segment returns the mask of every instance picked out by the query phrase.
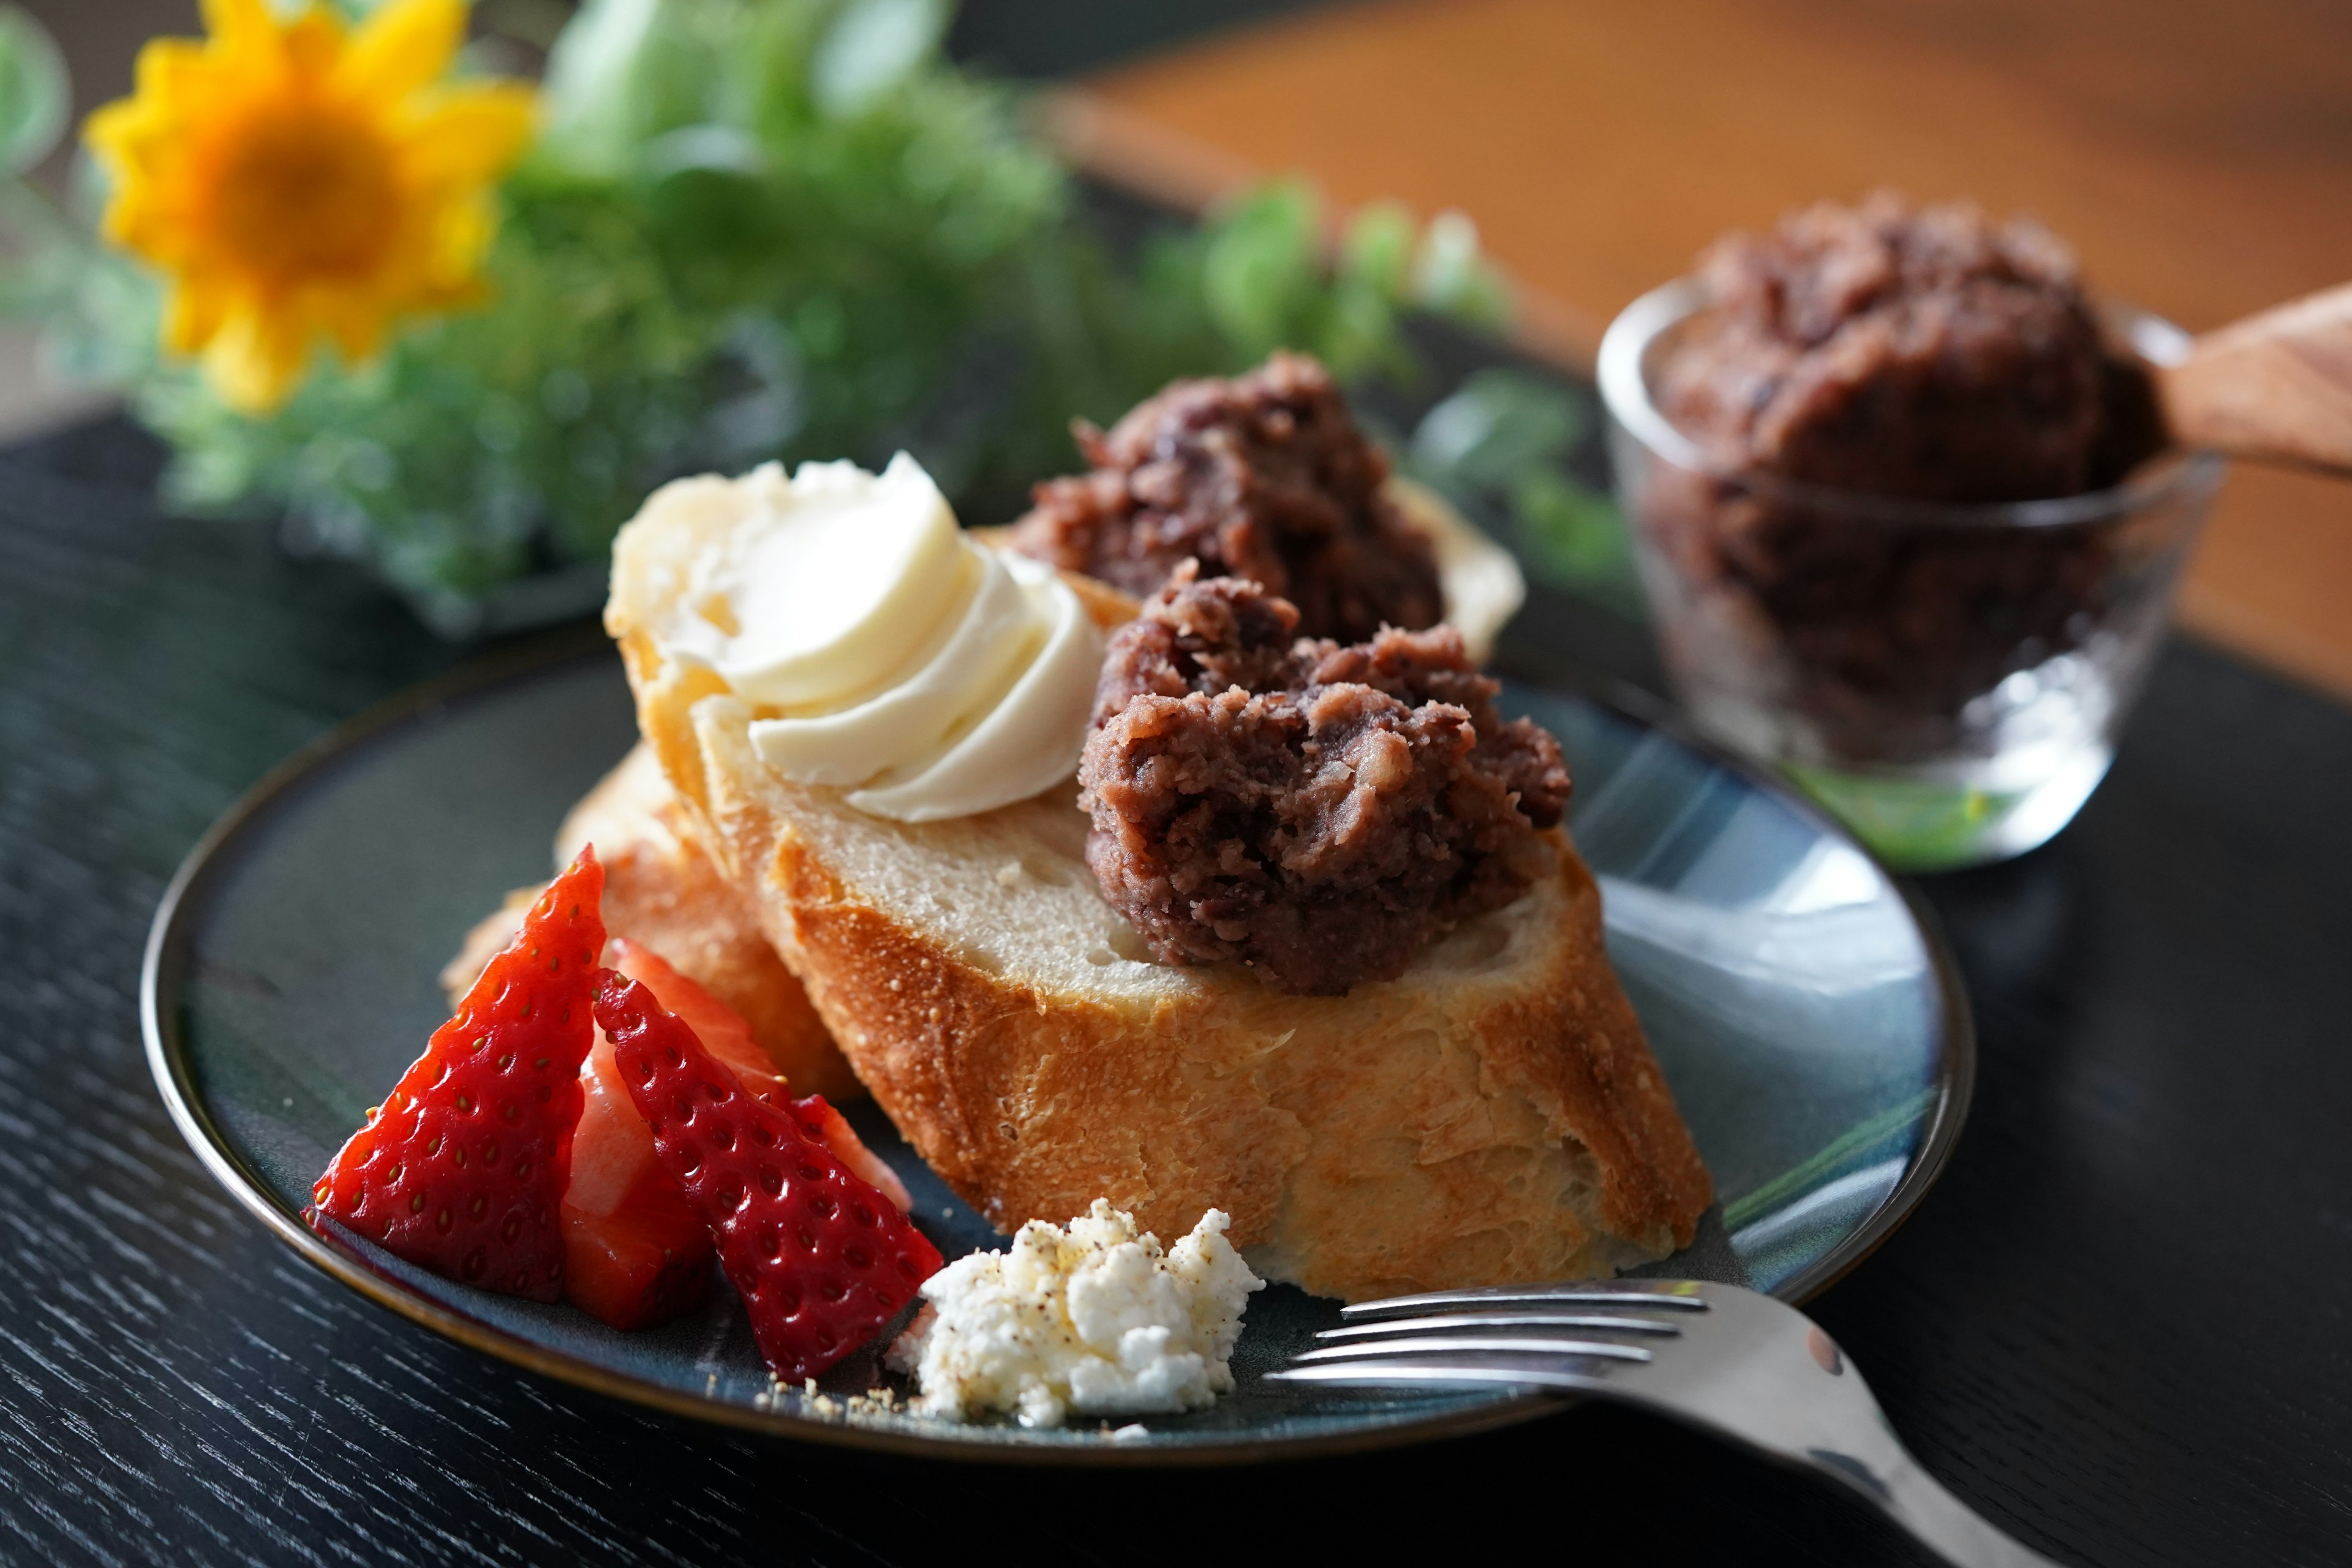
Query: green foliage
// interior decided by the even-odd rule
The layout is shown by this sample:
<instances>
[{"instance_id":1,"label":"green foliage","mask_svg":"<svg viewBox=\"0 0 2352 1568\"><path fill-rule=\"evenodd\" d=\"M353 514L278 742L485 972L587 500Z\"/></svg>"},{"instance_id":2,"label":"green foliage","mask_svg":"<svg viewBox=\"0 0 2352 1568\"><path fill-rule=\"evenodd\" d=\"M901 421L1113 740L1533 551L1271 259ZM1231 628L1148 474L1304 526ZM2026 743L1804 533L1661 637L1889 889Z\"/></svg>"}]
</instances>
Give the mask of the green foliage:
<instances>
[{"instance_id":1,"label":"green foliage","mask_svg":"<svg viewBox=\"0 0 2352 1568\"><path fill-rule=\"evenodd\" d=\"M1509 518L1520 553L1538 576L1633 616L1642 612L1624 521L1610 498L1583 485L1567 469L1567 462L1585 433L1586 409L1558 384L1523 372L1496 368L1472 373L1454 394L1430 410L1417 427L1403 458L1408 471L1478 511L1502 511Z\"/></svg>"},{"instance_id":2,"label":"green foliage","mask_svg":"<svg viewBox=\"0 0 2352 1568\"><path fill-rule=\"evenodd\" d=\"M1496 322L1504 299L1463 219L1417 226L1391 206L1364 212L1332 250L1321 205L1303 185L1269 185L1202 225L1114 257L1076 212L1067 172L1025 132L1013 97L941 61L947 0L587 0L551 51L539 142L507 183L486 308L409 327L376 363L349 369L324 358L286 408L257 420L224 406L190 366L160 363L152 347L161 296L146 277L81 234L74 265L17 269L18 302L54 323L70 363L132 390L138 413L175 448L169 491L184 508L292 514L320 545L362 556L419 598L472 598L536 569L599 558L649 488L681 472L845 455L877 467L899 447L914 451L975 521L1004 521L1032 480L1070 466L1070 417L1107 421L1174 375L1238 370L1286 344L1323 355L1343 377L1411 373L1400 317L1417 308Z\"/></svg>"},{"instance_id":3,"label":"green foliage","mask_svg":"<svg viewBox=\"0 0 2352 1568\"><path fill-rule=\"evenodd\" d=\"M66 67L55 43L31 15L14 4L0 4L0 169L20 174L46 157L62 134L70 98Z\"/></svg>"}]
</instances>

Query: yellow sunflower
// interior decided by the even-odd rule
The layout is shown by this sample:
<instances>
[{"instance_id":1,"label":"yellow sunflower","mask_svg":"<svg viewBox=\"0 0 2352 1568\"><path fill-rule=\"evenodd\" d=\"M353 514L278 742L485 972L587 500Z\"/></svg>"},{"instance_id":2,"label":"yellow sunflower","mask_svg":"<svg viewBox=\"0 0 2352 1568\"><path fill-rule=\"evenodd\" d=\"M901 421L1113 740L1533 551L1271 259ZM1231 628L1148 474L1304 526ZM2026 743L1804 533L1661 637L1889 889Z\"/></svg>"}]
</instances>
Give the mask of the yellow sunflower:
<instances>
[{"instance_id":1,"label":"yellow sunflower","mask_svg":"<svg viewBox=\"0 0 2352 1568\"><path fill-rule=\"evenodd\" d=\"M104 222L106 237L158 267L171 280L162 340L171 352L202 355L211 382L234 406L262 413L279 405L299 380L315 342L325 338L352 361L371 356L395 318L463 304L480 296L479 268L496 227L490 188L522 150L533 117L534 93L518 82L443 80L465 32L465 0L389 0L352 30L319 4L281 23L263 0L204 0L208 40L154 39L141 52L135 94L96 111L84 133L113 183Z\"/></svg>"}]
</instances>

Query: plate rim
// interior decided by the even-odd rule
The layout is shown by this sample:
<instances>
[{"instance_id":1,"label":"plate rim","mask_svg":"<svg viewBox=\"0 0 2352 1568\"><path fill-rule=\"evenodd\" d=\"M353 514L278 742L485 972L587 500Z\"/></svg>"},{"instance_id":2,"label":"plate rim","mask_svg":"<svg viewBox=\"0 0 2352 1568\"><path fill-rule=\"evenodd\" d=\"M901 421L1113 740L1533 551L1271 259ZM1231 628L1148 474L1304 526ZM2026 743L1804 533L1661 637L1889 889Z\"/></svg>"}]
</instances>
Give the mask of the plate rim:
<instances>
[{"instance_id":1,"label":"plate rim","mask_svg":"<svg viewBox=\"0 0 2352 1568\"><path fill-rule=\"evenodd\" d=\"M446 703L613 650L600 626L587 622L480 656L382 700L320 735L268 772L213 822L175 870L152 921L140 974L140 1021L150 1070L173 1124L210 1175L275 1237L329 1277L415 1324L513 1366L602 1395L701 1422L832 1446L929 1459L1047 1467L1168 1468L1328 1457L1463 1436L1525 1422L1576 1401L1534 1390L1477 1405L1325 1435L1279 1439L1243 1435L1148 1447L1110 1443L1028 1446L898 1431L718 1400L576 1358L417 1294L316 1234L288 1208L229 1144L196 1087L175 1005L188 970L194 920L212 882L230 864L225 852L285 796L379 733ZM1671 710L1636 689L1549 659L1498 659L1498 671L1589 700L1637 726L1657 731L1780 800L1817 829L1860 852L1898 893L1924 943L1935 979L1944 1050L1932 1122L1906 1173L1853 1234L1771 1293L1801 1307L1873 1255L1907 1220L1950 1163L1973 1099L1978 1057L1972 1009L1940 925L1917 892L1826 814L1786 785L1690 731Z\"/></svg>"}]
</instances>

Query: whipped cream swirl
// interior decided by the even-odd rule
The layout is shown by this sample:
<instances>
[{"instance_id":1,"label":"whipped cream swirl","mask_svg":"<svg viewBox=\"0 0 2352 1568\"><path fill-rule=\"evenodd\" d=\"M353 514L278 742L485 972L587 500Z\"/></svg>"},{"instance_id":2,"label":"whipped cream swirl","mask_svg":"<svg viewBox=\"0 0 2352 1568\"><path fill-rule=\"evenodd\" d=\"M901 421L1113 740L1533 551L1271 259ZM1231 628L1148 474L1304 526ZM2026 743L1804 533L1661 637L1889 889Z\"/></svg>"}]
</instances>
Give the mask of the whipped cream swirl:
<instances>
[{"instance_id":1,"label":"whipped cream swirl","mask_svg":"<svg viewBox=\"0 0 2352 1568\"><path fill-rule=\"evenodd\" d=\"M698 557L662 642L667 657L705 665L763 712L749 733L761 758L794 782L844 787L848 804L876 816L913 823L971 815L1031 796L1069 776L1077 760L1102 655L1102 637L1077 596L1049 566L989 550L963 533L934 482L903 452L877 477L846 462L804 464L789 478L772 463L729 484L689 480L695 505L727 508L733 514L716 545Z\"/></svg>"}]
</instances>

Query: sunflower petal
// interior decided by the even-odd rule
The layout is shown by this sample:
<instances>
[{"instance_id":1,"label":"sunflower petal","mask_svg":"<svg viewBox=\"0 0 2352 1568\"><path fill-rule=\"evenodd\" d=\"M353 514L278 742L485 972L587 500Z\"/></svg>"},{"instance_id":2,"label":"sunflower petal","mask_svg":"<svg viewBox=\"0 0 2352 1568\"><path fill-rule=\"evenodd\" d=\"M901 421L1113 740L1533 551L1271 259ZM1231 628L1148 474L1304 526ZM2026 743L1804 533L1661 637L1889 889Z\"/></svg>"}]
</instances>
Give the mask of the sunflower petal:
<instances>
[{"instance_id":1,"label":"sunflower petal","mask_svg":"<svg viewBox=\"0 0 2352 1568\"><path fill-rule=\"evenodd\" d=\"M379 301L345 293L339 296L322 296L314 302L320 326L332 338L346 361L358 363L374 356L386 334L386 313Z\"/></svg>"},{"instance_id":2,"label":"sunflower petal","mask_svg":"<svg viewBox=\"0 0 2352 1568\"><path fill-rule=\"evenodd\" d=\"M464 37L467 11L462 0L392 0L371 14L356 31L336 68L335 82L345 90L392 102L429 86L446 71Z\"/></svg>"},{"instance_id":3,"label":"sunflower petal","mask_svg":"<svg viewBox=\"0 0 2352 1568\"><path fill-rule=\"evenodd\" d=\"M301 377L308 357L308 335L281 314L250 309L232 315L213 336L202 360L207 379L224 400L240 412L255 416L268 415L281 407Z\"/></svg>"},{"instance_id":4,"label":"sunflower petal","mask_svg":"<svg viewBox=\"0 0 2352 1568\"><path fill-rule=\"evenodd\" d=\"M340 19L323 5L314 5L282 31L280 37L289 69L297 80L313 82L331 79L345 56L345 31Z\"/></svg>"},{"instance_id":5,"label":"sunflower petal","mask_svg":"<svg viewBox=\"0 0 2352 1568\"><path fill-rule=\"evenodd\" d=\"M85 142L117 178L121 178L120 165L128 165L133 159L132 148L151 115L148 107L134 98L114 100L89 113L84 123L83 135Z\"/></svg>"},{"instance_id":6,"label":"sunflower petal","mask_svg":"<svg viewBox=\"0 0 2352 1568\"><path fill-rule=\"evenodd\" d=\"M203 349L219 332L227 317L231 303L228 290L217 282L192 273L183 275L170 292L163 326L163 343L167 352L178 354L193 354Z\"/></svg>"},{"instance_id":7,"label":"sunflower petal","mask_svg":"<svg viewBox=\"0 0 2352 1568\"><path fill-rule=\"evenodd\" d=\"M436 185L484 184L502 174L519 153L531 134L536 116L537 95L528 87L511 83L467 83L435 93L403 141L411 176L425 184Z\"/></svg>"},{"instance_id":8,"label":"sunflower petal","mask_svg":"<svg viewBox=\"0 0 2352 1568\"><path fill-rule=\"evenodd\" d=\"M442 301L464 301L475 297L473 286L483 258L488 252L496 229L496 215L489 202L477 199L453 204L441 211L438 224L429 237L429 248L420 261L425 287Z\"/></svg>"},{"instance_id":9,"label":"sunflower petal","mask_svg":"<svg viewBox=\"0 0 2352 1568\"><path fill-rule=\"evenodd\" d=\"M181 38L154 38L143 45L136 59L134 97L118 101L121 105L140 104L159 114L170 114L201 96L204 85L217 68L211 50L205 44Z\"/></svg>"},{"instance_id":10,"label":"sunflower petal","mask_svg":"<svg viewBox=\"0 0 2352 1568\"><path fill-rule=\"evenodd\" d=\"M265 0L203 0L202 10L207 33L222 47L232 49L259 42L274 42L279 29Z\"/></svg>"}]
</instances>

